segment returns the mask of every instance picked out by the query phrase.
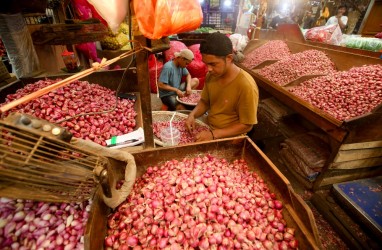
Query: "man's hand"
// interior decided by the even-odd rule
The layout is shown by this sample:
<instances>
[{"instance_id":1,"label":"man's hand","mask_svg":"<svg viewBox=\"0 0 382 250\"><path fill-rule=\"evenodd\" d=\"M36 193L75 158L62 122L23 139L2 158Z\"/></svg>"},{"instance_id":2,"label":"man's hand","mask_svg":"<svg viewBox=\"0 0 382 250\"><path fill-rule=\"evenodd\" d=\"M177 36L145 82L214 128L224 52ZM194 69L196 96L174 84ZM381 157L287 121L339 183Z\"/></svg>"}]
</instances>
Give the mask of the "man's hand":
<instances>
[{"instance_id":1,"label":"man's hand","mask_svg":"<svg viewBox=\"0 0 382 250\"><path fill-rule=\"evenodd\" d=\"M186 120L186 124L187 130L191 133L192 133L195 127L195 120L194 116L190 114L187 118Z\"/></svg>"},{"instance_id":2,"label":"man's hand","mask_svg":"<svg viewBox=\"0 0 382 250\"><path fill-rule=\"evenodd\" d=\"M202 141L206 141L213 140L213 136L211 132L212 131L207 130L209 131L203 131L196 135L196 141L198 142Z\"/></svg>"},{"instance_id":3,"label":"man's hand","mask_svg":"<svg viewBox=\"0 0 382 250\"><path fill-rule=\"evenodd\" d=\"M176 92L176 93L178 96L179 97L184 97L184 93L180 90L178 89Z\"/></svg>"},{"instance_id":4,"label":"man's hand","mask_svg":"<svg viewBox=\"0 0 382 250\"><path fill-rule=\"evenodd\" d=\"M190 95L192 93L192 89L191 88L187 88L186 91L186 95Z\"/></svg>"}]
</instances>

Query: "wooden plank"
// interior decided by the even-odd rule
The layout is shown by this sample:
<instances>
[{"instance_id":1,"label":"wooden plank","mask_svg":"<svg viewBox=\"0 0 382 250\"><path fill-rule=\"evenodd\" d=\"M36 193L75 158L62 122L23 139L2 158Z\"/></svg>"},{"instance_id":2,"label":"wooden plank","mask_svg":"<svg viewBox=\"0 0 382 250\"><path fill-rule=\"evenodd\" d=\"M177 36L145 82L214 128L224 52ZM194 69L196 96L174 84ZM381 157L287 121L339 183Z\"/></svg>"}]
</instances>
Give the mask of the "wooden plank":
<instances>
[{"instance_id":1,"label":"wooden plank","mask_svg":"<svg viewBox=\"0 0 382 250\"><path fill-rule=\"evenodd\" d=\"M371 167L378 166L382 165L382 157L379 157L375 158L371 158L358 160L348 161L343 162L331 163L329 167L331 169L350 169L367 168Z\"/></svg>"},{"instance_id":2,"label":"wooden plank","mask_svg":"<svg viewBox=\"0 0 382 250\"><path fill-rule=\"evenodd\" d=\"M340 148L340 150L344 151L345 150L361 149L372 148L378 147L382 147L382 140L378 141L376 141L364 142L356 143L342 144Z\"/></svg>"},{"instance_id":3,"label":"wooden plank","mask_svg":"<svg viewBox=\"0 0 382 250\"><path fill-rule=\"evenodd\" d=\"M348 121L344 121L344 126L349 132L349 133L344 142L347 144L363 142L376 141L382 140L382 113L373 113L356 120Z\"/></svg>"},{"instance_id":4,"label":"wooden plank","mask_svg":"<svg viewBox=\"0 0 382 250\"><path fill-rule=\"evenodd\" d=\"M326 171L325 176L322 180L320 184L320 188L321 187L347 181L350 181L363 178L367 178L380 175L382 174L382 167L372 167L374 168L366 169L353 169L349 170L333 171Z\"/></svg>"},{"instance_id":5,"label":"wooden plank","mask_svg":"<svg viewBox=\"0 0 382 250\"><path fill-rule=\"evenodd\" d=\"M382 146L377 148L358 149L342 151L340 150L337 154L333 162L343 162L356 160L365 159L376 157L382 157Z\"/></svg>"},{"instance_id":6,"label":"wooden plank","mask_svg":"<svg viewBox=\"0 0 382 250\"><path fill-rule=\"evenodd\" d=\"M105 205L101 198L101 190L99 187L98 193L95 197L91 206L91 210L89 213L89 217L86 226L84 234L84 249L88 250L97 249L103 249L104 241L105 236L107 231L107 216L110 212L110 208Z\"/></svg>"},{"instance_id":7,"label":"wooden plank","mask_svg":"<svg viewBox=\"0 0 382 250\"><path fill-rule=\"evenodd\" d=\"M283 103L302 115L308 120L323 130L336 140L340 142L344 139L347 132L341 128L342 122L336 119L325 112L317 108L311 104L295 96L280 86L273 83L256 73L251 70L248 71L246 68L242 68L252 75L256 82L260 88L260 90L264 90L269 93Z\"/></svg>"},{"instance_id":8,"label":"wooden plank","mask_svg":"<svg viewBox=\"0 0 382 250\"><path fill-rule=\"evenodd\" d=\"M302 232L311 232L314 234L306 235L307 239L313 243L313 242L317 242L321 244L317 227L315 225L315 219L313 214L306 202L303 200L301 196L296 194L293 189L290 189L290 194L292 202L293 209L290 213L294 218L297 223L302 222L304 223L300 225L300 228L305 228L307 229L302 229ZM286 204L286 208L289 209L289 204ZM318 245L321 250L322 246ZM294 212L298 212L295 215Z\"/></svg>"}]
</instances>

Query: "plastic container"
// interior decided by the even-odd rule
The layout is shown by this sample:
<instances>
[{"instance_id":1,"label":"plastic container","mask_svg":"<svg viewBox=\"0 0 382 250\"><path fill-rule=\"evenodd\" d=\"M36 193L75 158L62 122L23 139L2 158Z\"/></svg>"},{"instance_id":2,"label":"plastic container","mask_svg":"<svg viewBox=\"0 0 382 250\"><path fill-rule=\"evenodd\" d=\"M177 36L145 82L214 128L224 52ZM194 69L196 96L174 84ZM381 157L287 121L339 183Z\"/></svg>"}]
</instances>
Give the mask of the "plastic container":
<instances>
[{"instance_id":1,"label":"plastic container","mask_svg":"<svg viewBox=\"0 0 382 250\"><path fill-rule=\"evenodd\" d=\"M69 72L72 71L74 71L78 69L79 65L76 55L75 56L74 52L65 51L61 54L63 59L63 60L66 67Z\"/></svg>"},{"instance_id":2,"label":"plastic container","mask_svg":"<svg viewBox=\"0 0 382 250\"><path fill-rule=\"evenodd\" d=\"M162 142L164 147L171 146L175 146L179 144L180 138L180 131L177 129L173 127L168 127L164 129L163 129L160 134Z\"/></svg>"}]
</instances>

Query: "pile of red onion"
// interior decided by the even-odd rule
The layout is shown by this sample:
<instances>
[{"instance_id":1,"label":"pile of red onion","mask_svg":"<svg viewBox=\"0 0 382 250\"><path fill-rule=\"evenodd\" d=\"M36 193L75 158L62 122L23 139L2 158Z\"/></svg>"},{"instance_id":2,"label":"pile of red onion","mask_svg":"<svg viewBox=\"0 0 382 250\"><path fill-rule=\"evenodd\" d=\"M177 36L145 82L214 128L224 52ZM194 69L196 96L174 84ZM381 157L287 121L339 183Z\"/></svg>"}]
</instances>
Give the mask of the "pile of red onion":
<instances>
[{"instance_id":1,"label":"pile of red onion","mask_svg":"<svg viewBox=\"0 0 382 250\"><path fill-rule=\"evenodd\" d=\"M134 109L134 100L122 99L118 98L118 104L116 109L111 112L101 114L80 116L61 123L59 122L63 120L79 114L86 113L105 111L112 109L116 103L115 91L109 89L96 84L90 84L85 81L76 81L66 86L60 88L31 101L20 105L9 112L20 112L30 114L54 123L59 123L59 125L67 128L73 133L74 137L93 141L97 143L106 146L105 140L109 139L113 136L125 134L133 131L136 124L135 118L137 114ZM48 80L41 80L35 83L26 85L24 88L20 89L14 94L8 95L5 103L8 103L59 81L59 80Z\"/></svg>"},{"instance_id":2,"label":"pile of red onion","mask_svg":"<svg viewBox=\"0 0 382 250\"><path fill-rule=\"evenodd\" d=\"M183 97L179 98L181 102L186 103L184 104L192 105L196 106L199 101L200 101L201 97L201 96L200 92L193 92L189 95L187 95Z\"/></svg>"},{"instance_id":3,"label":"pile of red onion","mask_svg":"<svg viewBox=\"0 0 382 250\"><path fill-rule=\"evenodd\" d=\"M38 249L67 250L84 249L84 233L90 207L89 202L79 203L50 203L22 200L14 200L6 198L0 198L0 249L17 249L21 250Z\"/></svg>"},{"instance_id":4,"label":"pile of red onion","mask_svg":"<svg viewBox=\"0 0 382 250\"><path fill-rule=\"evenodd\" d=\"M347 71L334 73L327 76L314 78L302 83L301 85L290 89L292 93L307 101L322 110L323 110L339 120L345 120L365 114L371 111L381 103L382 103L382 65L366 65L368 66L355 67Z\"/></svg>"},{"instance_id":5,"label":"pile of red onion","mask_svg":"<svg viewBox=\"0 0 382 250\"><path fill-rule=\"evenodd\" d=\"M323 75L332 73L336 71L335 65L331 59L323 52L316 50L307 50L302 52L290 55L290 56L283 59L258 71L259 74L273 82L281 86L283 86L297 79L302 76L307 75L314 75L321 74Z\"/></svg>"},{"instance_id":6,"label":"pile of red onion","mask_svg":"<svg viewBox=\"0 0 382 250\"><path fill-rule=\"evenodd\" d=\"M269 60L278 60L283 59L291 55L291 53L287 45L284 41L278 40L272 40L274 41L270 41L256 49L255 49L246 55L245 58L242 63L247 68L251 69L257 66L263 62Z\"/></svg>"},{"instance_id":7,"label":"pile of red onion","mask_svg":"<svg viewBox=\"0 0 382 250\"><path fill-rule=\"evenodd\" d=\"M243 160L236 160L229 164L226 160L207 155L200 157L183 159L182 161L174 160L167 161L161 165L149 167L144 175L137 180L132 191L126 201L119 206L114 213L108 217L108 231L104 243L106 249L166 249L251 249L294 249L298 247L298 242L295 237L295 230L287 226L282 214L283 205L269 189L262 179L255 172L250 172L247 163Z\"/></svg>"},{"instance_id":8,"label":"pile of red onion","mask_svg":"<svg viewBox=\"0 0 382 250\"><path fill-rule=\"evenodd\" d=\"M188 131L186 125L185 120L180 120L182 121L173 121L172 123L172 127L176 128L179 130L180 134L180 139L179 144L184 144L191 143L196 141L195 136L199 133L203 131L208 131L209 129L208 127L199 125L195 122L195 127L192 133L192 134ZM163 129L170 127L170 123L168 122L154 122L153 125L153 132L156 137L161 140L161 136L160 134Z\"/></svg>"}]
</instances>

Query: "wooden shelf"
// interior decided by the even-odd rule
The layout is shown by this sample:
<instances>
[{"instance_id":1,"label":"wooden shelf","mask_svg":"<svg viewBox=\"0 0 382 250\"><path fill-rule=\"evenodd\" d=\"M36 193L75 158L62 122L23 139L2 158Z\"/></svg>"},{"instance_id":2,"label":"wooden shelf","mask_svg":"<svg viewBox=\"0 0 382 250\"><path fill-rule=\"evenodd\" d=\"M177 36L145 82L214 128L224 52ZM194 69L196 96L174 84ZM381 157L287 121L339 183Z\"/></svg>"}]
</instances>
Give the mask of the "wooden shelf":
<instances>
[{"instance_id":1,"label":"wooden shelf","mask_svg":"<svg viewBox=\"0 0 382 250\"><path fill-rule=\"evenodd\" d=\"M274 97L297 113L329 136L331 149L331 154L326 164L321 173L310 187L316 190L328 185L345 181L374 176L382 174L382 130L382 110L381 105L369 113L349 120L343 121L337 120L332 116L289 92L286 87L282 87L257 74L255 70L249 69L240 64L238 65L252 75L259 87L261 96L265 91L266 94ZM339 70L347 70L353 67L368 64L382 64L380 59L358 54L305 44L289 41L285 41L293 54L310 49L315 49L325 52L334 62ZM267 41L261 40L250 40L243 54L247 54Z\"/></svg>"}]
</instances>

